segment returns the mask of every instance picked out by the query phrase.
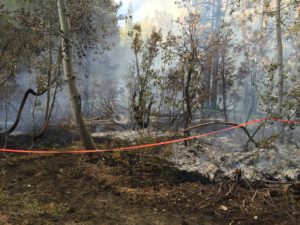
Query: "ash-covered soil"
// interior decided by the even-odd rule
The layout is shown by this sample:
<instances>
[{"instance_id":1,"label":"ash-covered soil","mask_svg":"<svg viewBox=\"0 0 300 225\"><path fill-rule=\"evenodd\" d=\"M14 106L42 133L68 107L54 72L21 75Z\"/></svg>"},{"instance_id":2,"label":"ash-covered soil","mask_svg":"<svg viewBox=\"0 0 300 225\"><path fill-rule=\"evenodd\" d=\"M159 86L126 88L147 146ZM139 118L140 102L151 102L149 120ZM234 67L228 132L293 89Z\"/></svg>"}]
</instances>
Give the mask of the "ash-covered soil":
<instances>
[{"instance_id":1,"label":"ash-covered soil","mask_svg":"<svg viewBox=\"0 0 300 225\"><path fill-rule=\"evenodd\" d=\"M0 224L123 224L127 225L154 224L194 225L205 224L300 224L300 184L278 184L257 186L239 178L239 173L233 174L232 179L212 184L207 178L195 173L191 173L178 170L171 163L150 154L139 152L110 155L75 156L69 155L44 156L36 155L0 155Z\"/></svg>"},{"instance_id":2,"label":"ash-covered soil","mask_svg":"<svg viewBox=\"0 0 300 225\"><path fill-rule=\"evenodd\" d=\"M294 145L278 145L267 148L254 148L246 150L239 142L234 143L232 137L221 136L223 137L210 137L203 141L193 143L187 147L182 144L173 145L170 160L176 164L179 169L197 172L208 176L214 180L220 180L231 175L236 169L242 170L246 178L252 182L262 181L269 182L277 181L281 182L291 181L300 182L300 148Z\"/></svg>"},{"instance_id":3,"label":"ash-covered soil","mask_svg":"<svg viewBox=\"0 0 300 225\"><path fill-rule=\"evenodd\" d=\"M281 224L300 224L300 185L297 181L268 183L251 181L245 177L246 171L234 170L228 170L226 175L217 181L212 181L209 175L202 175L196 171L188 171L182 169L178 163L170 162L176 149L176 145L119 154L113 153L86 155L25 155L0 153L0 224L111 224L138 225L150 224L165 225L238 224L264 224L268 225ZM79 149L78 136L73 132L49 130L45 137L32 145L30 136L22 135L11 136L8 141L7 147L11 148L52 149ZM105 149L132 144L129 138L122 140L112 137L103 136L95 137L99 149ZM199 149L185 149L188 155L182 155L183 162L193 161L200 154L215 150L210 144L198 143ZM208 164L198 165L198 167L208 168ZM177 151L183 151L182 145ZM230 154L229 149L226 154Z\"/></svg>"}]
</instances>

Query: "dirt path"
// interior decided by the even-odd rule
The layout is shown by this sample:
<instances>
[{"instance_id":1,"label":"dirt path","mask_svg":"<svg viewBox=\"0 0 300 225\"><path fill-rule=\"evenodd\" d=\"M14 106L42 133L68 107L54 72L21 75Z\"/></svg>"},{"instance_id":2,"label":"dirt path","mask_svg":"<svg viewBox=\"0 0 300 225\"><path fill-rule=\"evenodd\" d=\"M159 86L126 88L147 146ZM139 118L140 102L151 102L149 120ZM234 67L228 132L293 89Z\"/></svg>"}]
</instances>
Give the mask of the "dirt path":
<instances>
[{"instance_id":1,"label":"dirt path","mask_svg":"<svg viewBox=\"0 0 300 225\"><path fill-rule=\"evenodd\" d=\"M128 153L117 159L107 156L94 156L94 158L75 156L4 156L0 155L0 224L119 224L175 224L183 225L196 224L300 224L300 200L299 185L290 186L285 185L268 187L263 187L253 190L235 182L225 182L221 185L208 183L207 179L197 174L179 171L163 160L150 156L142 156L132 153Z\"/></svg>"}]
</instances>

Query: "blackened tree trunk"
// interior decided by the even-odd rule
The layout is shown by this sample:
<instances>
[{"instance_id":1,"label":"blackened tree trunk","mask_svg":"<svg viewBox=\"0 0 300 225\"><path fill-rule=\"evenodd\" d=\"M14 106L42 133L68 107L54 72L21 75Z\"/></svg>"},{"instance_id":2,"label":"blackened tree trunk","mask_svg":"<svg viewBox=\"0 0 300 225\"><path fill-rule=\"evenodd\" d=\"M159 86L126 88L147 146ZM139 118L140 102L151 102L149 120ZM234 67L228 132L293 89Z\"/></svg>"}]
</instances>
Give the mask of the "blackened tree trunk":
<instances>
[{"instance_id":1,"label":"blackened tree trunk","mask_svg":"<svg viewBox=\"0 0 300 225\"><path fill-rule=\"evenodd\" d=\"M184 126L185 130L189 126L192 120L192 109L191 104L190 87L191 83L192 75L193 72L191 68L189 68L187 73L185 85L184 92L185 111ZM186 135L184 136L190 136L190 133L188 129L184 134Z\"/></svg>"}]
</instances>

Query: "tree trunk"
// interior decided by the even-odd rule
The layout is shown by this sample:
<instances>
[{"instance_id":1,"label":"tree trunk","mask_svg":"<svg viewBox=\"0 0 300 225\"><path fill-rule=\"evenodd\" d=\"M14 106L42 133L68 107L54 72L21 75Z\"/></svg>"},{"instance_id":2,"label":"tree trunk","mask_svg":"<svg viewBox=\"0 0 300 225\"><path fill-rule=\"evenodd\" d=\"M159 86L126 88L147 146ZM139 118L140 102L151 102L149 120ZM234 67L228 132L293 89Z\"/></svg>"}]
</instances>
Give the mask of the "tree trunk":
<instances>
[{"instance_id":1,"label":"tree trunk","mask_svg":"<svg viewBox=\"0 0 300 225\"><path fill-rule=\"evenodd\" d=\"M91 62L90 64L90 59L87 55L86 60L86 62L84 72L85 73L84 76L85 80L84 85L84 101L83 105L84 115L87 116L89 115L90 111L90 106L89 102L90 96L90 70Z\"/></svg>"},{"instance_id":2,"label":"tree trunk","mask_svg":"<svg viewBox=\"0 0 300 225\"><path fill-rule=\"evenodd\" d=\"M223 53L222 56L222 69L221 73L222 81L222 89L223 105L223 110L224 118L226 122L228 121L227 110L227 104L226 97L227 99L226 87L225 70L225 53ZM224 50L225 52L225 49Z\"/></svg>"},{"instance_id":3,"label":"tree trunk","mask_svg":"<svg viewBox=\"0 0 300 225\"><path fill-rule=\"evenodd\" d=\"M189 68L188 71L186 78L186 81L184 89L184 100L185 104L184 121L184 129L188 128L192 120L192 110L191 103L190 88L192 76L193 70ZM184 132L184 136L186 137L190 136L190 132L191 131L187 130ZM188 141L186 141L184 142L186 146L188 145Z\"/></svg>"},{"instance_id":4,"label":"tree trunk","mask_svg":"<svg viewBox=\"0 0 300 225\"><path fill-rule=\"evenodd\" d=\"M219 56L218 51L217 49L214 58L214 60L212 74L211 79L212 77L211 94L211 100L210 107L212 110L216 110L217 109L217 105L218 87L218 79L219 61Z\"/></svg>"},{"instance_id":5,"label":"tree trunk","mask_svg":"<svg viewBox=\"0 0 300 225\"><path fill-rule=\"evenodd\" d=\"M67 12L66 0L57 0L58 11L60 24L60 28L62 48L64 75L67 82L68 87L71 98L71 103L73 114L77 128L79 132L81 141L84 148L88 150L97 149L90 134L88 131L82 116L81 107L81 97L75 82L76 78L73 71L72 58L71 37L70 28L70 24Z\"/></svg>"},{"instance_id":6,"label":"tree trunk","mask_svg":"<svg viewBox=\"0 0 300 225\"><path fill-rule=\"evenodd\" d=\"M205 78L205 86L206 90L208 90L209 92L210 88L211 73L212 69L211 71L211 66L210 67L207 71ZM208 110L209 108L209 95L208 97L203 104L205 109ZM211 62L209 61L208 60L208 65L211 65Z\"/></svg>"},{"instance_id":7,"label":"tree trunk","mask_svg":"<svg viewBox=\"0 0 300 225\"><path fill-rule=\"evenodd\" d=\"M279 78L278 89L278 110L279 116L282 116L283 108L283 101L284 83L283 64L283 52L282 39L281 20L281 0L276 0L276 29L277 49L277 54L278 74Z\"/></svg>"},{"instance_id":8,"label":"tree trunk","mask_svg":"<svg viewBox=\"0 0 300 225\"><path fill-rule=\"evenodd\" d=\"M184 98L186 105L186 109L188 121L191 120L192 116L191 101L190 90L192 71L189 70L187 75L187 79L185 89L185 100Z\"/></svg>"},{"instance_id":9,"label":"tree trunk","mask_svg":"<svg viewBox=\"0 0 300 225\"><path fill-rule=\"evenodd\" d=\"M218 81L219 61L219 47L220 25L222 10L222 4L221 0L217 0L214 16L214 28L216 37L216 41L214 49L214 54L212 74L211 79L212 79L211 92L212 94L211 99L210 108L214 110L217 108L218 85Z\"/></svg>"},{"instance_id":10,"label":"tree trunk","mask_svg":"<svg viewBox=\"0 0 300 225\"><path fill-rule=\"evenodd\" d=\"M47 85L48 89L47 94L47 99L45 112L45 116L44 120L45 124L47 124L49 120L50 108L51 94L51 84L52 66L52 48L51 39L49 35L48 40L48 51L49 63L47 77ZM49 21L49 30L51 30L51 24Z\"/></svg>"}]
</instances>

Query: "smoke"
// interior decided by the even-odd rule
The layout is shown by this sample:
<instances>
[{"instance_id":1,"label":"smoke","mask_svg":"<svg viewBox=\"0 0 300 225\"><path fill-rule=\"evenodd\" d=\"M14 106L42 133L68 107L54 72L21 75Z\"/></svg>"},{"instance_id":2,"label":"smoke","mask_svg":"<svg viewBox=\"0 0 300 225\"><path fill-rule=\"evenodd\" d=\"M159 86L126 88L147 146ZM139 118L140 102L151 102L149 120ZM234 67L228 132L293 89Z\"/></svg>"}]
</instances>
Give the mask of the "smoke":
<instances>
[{"instance_id":1,"label":"smoke","mask_svg":"<svg viewBox=\"0 0 300 225\"><path fill-rule=\"evenodd\" d=\"M141 20L146 17L152 17L158 12L162 12L166 13L170 15L175 19L183 14L183 10L181 10L176 4L175 5L173 0L162 1L158 0L145 0L147 1L142 1L143 3L139 5L139 6L136 10L135 14L135 18L138 20Z\"/></svg>"},{"instance_id":2,"label":"smoke","mask_svg":"<svg viewBox=\"0 0 300 225\"><path fill-rule=\"evenodd\" d=\"M182 9L181 9L176 5L174 0L163 0L165 1L157 0L145 0L141 1L133 0L135 1L129 0L123 0L122 2L122 6L120 9L119 13L126 13L131 3L133 8L134 14L133 16L134 22L142 21L145 17L154 17L152 16L156 14L156 12L164 12L171 15L174 19L182 15L183 11Z\"/></svg>"},{"instance_id":3,"label":"smoke","mask_svg":"<svg viewBox=\"0 0 300 225\"><path fill-rule=\"evenodd\" d=\"M111 35L105 37L105 42L110 46L109 50L103 51L103 44L98 44L92 49L87 50L85 57L81 59L77 58L74 61L74 69L82 99L83 112L87 114L102 114L101 109L104 99L116 98L118 104L125 108L128 106L127 80L134 57L131 48L131 41L130 37L121 37L119 32L116 32ZM179 33L179 27L175 20L182 17L186 14L186 10L181 8L176 5L174 0L148 0L138 1L124 0L118 14L126 14L131 2L132 4L133 22L140 22L142 27L143 37L148 37L154 26L158 29L161 29L163 35L170 31L174 33ZM233 37L234 44L241 43L248 44L253 49L253 45L258 45L252 37L258 32L261 26L260 16L255 16L251 22L248 18L256 12L249 10L242 13L236 12L230 16L229 11L225 15L224 21L235 27ZM23 71L16 76L17 88L9 93L10 97L8 106L9 111L7 118L10 123L16 118L16 110L19 106L25 91L29 88L36 90L36 71L28 72ZM28 130L34 122L40 126L44 119L46 96L38 97L38 101L42 104L36 107L35 97L31 96L27 102L22 117L19 128L21 130ZM52 124L64 121L71 117L70 99L65 82L58 92L51 120ZM236 69L244 58L241 51L234 55L236 62ZM1 121L0 127L2 127L6 117L3 102L1 100L2 108L0 111ZM275 48L264 53L265 58L272 59L275 54ZM237 91L236 95L241 95L246 92L239 84L235 84ZM285 56L287 59L296 48L285 48ZM95 24L103 22L104 18L98 18ZM250 84L250 78L245 79L245 86ZM293 61L288 61L290 69L294 66ZM257 78L260 79L262 71L257 71ZM252 54L256 56L260 49L256 49ZM236 110L242 109L241 100ZM274 42L274 37L269 39L268 43ZM233 105L227 109L233 113ZM160 68L159 59L155 68ZM244 25L239 24L241 20L246 21ZM296 76L298 72L290 70ZM35 119L31 111L35 110ZM122 31L124 24L119 24ZM253 59L255 63L259 60Z\"/></svg>"}]
</instances>

